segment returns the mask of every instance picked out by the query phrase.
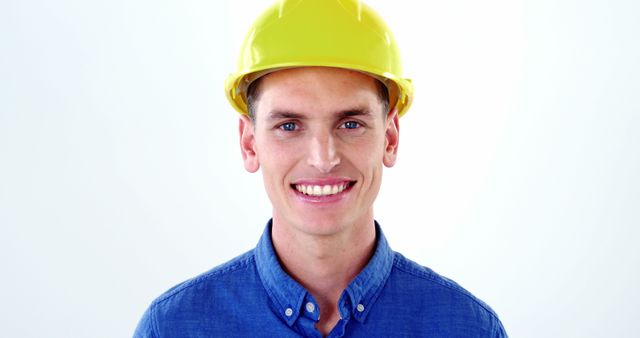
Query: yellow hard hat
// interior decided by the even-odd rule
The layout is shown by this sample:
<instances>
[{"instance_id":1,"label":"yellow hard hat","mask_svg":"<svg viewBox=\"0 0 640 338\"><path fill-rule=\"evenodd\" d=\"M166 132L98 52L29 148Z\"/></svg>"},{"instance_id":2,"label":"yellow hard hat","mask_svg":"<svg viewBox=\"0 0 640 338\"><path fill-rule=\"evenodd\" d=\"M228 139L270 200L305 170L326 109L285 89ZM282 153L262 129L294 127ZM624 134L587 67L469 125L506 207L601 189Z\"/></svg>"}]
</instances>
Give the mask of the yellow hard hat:
<instances>
[{"instance_id":1,"label":"yellow hard hat","mask_svg":"<svg viewBox=\"0 0 640 338\"><path fill-rule=\"evenodd\" d=\"M236 72L230 75L225 82L226 95L232 106L242 114L248 114L246 98L246 90L250 83L262 75L280 69L293 67L312 66L336 67L361 71L381 80L389 88L390 106L397 108L398 115L402 116L410 106L413 96L413 86L410 80L402 77L402 69L399 51L395 40L387 25L372 9L358 0L280 0L265 11L253 24L245 38L240 54Z\"/></svg>"}]
</instances>

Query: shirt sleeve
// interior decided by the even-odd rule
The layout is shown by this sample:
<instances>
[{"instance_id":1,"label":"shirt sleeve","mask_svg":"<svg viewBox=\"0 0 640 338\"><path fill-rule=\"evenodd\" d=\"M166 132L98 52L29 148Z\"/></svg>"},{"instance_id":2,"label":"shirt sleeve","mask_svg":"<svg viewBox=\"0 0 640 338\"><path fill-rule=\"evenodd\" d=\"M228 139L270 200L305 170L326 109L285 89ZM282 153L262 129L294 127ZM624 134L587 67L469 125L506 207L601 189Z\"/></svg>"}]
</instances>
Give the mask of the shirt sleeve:
<instances>
[{"instance_id":1,"label":"shirt sleeve","mask_svg":"<svg viewBox=\"0 0 640 338\"><path fill-rule=\"evenodd\" d=\"M508 336L501 322L497 317L496 319L496 328L494 337L497 338L508 338Z\"/></svg>"},{"instance_id":2,"label":"shirt sleeve","mask_svg":"<svg viewBox=\"0 0 640 338\"><path fill-rule=\"evenodd\" d=\"M152 317L153 305L151 305L145 312L140 320L133 336L133 338L156 338L158 337L155 333L153 329L153 322Z\"/></svg>"}]
</instances>

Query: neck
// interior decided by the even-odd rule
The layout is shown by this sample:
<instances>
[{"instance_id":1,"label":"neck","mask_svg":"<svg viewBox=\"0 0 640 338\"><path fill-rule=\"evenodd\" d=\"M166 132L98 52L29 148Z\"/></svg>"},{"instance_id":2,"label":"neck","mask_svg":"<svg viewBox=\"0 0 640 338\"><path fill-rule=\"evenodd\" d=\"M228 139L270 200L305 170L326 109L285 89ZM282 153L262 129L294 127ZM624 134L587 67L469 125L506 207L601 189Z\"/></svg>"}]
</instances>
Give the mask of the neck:
<instances>
[{"instance_id":1,"label":"neck","mask_svg":"<svg viewBox=\"0 0 640 338\"><path fill-rule=\"evenodd\" d=\"M340 318L337 303L343 291L364 267L368 262L375 248L375 229L373 217L361 223L342 228L347 230L327 235L318 235L292 230L296 228L282 222L274 216L272 231L272 239L275 250L284 268L290 275L310 292L317 301L321 312L320 321L316 326L325 336Z\"/></svg>"}]
</instances>

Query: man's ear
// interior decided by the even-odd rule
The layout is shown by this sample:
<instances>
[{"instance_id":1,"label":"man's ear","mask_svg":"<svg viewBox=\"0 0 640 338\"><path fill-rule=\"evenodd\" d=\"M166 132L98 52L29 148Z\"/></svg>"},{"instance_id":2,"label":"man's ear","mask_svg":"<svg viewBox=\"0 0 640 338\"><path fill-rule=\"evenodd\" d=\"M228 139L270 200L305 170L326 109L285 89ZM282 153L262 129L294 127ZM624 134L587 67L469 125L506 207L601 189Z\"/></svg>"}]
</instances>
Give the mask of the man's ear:
<instances>
[{"instance_id":1,"label":"man's ear","mask_svg":"<svg viewBox=\"0 0 640 338\"><path fill-rule=\"evenodd\" d=\"M256 172L260 166L258 158L255 147L255 142L254 123L249 117L245 115L241 115L239 121L239 130L240 146L245 169L249 172L252 173Z\"/></svg>"},{"instance_id":2,"label":"man's ear","mask_svg":"<svg viewBox=\"0 0 640 338\"><path fill-rule=\"evenodd\" d=\"M396 161L399 142L399 124L398 120L397 109L393 108L387 116L386 122L385 143L385 150L383 160L383 164L387 167L392 167Z\"/></svg>"}]
</instances>

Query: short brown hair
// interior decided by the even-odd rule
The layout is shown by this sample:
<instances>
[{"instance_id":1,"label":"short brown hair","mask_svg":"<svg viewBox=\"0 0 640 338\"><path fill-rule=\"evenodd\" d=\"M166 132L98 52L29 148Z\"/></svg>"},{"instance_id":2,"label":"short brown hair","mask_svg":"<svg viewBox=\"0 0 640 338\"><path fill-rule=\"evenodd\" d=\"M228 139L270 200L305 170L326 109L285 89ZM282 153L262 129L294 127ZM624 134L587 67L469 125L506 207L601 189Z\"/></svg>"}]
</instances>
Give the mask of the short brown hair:
<instances>
[{"instance_id":1,"label":"short brown hair","mask_svg":"<svg viewBox=\"0 0 640 338\"><path fill-rule=\"evenodd\" d=\"M260 90L259 90L262 77L257 79L250 84L247 89L246 95L247 107L248 113L251 120L255 120L255 115L256 103L260 96ZM389 91L385 84L381 81L374 78L376 84L378 95L380 101L383 105L383 114L387 115L389 108L390 104L389 99Z\"/></svg>"}]
</instances>

